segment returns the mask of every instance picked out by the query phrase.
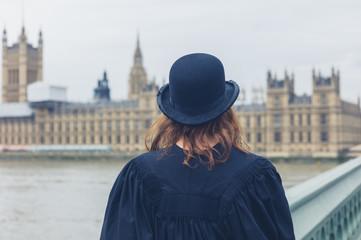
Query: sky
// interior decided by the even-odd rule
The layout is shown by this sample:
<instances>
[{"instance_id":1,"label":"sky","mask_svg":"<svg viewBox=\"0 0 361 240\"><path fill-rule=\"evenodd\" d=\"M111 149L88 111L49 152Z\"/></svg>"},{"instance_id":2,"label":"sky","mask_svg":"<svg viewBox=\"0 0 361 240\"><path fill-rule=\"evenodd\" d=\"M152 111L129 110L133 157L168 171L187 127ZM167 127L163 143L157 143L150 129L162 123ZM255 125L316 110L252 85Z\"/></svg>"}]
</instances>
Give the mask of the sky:
<instances>
[{"instance_id":1,"label":"sky","mask_svg":"<svg viewBox=\"0 0 361 240\"><path fill-rule=\"evenodd\" d=\"M312 68L324 76L330 76L332 66L341 73L341 98L355 103L361 94L361 1L357 0L271 0L225 0L221 1L209 0L80 0L0 0L0 26L1 32L6 28L8 36L8 46L17 41L23 21L29 42L37 47L38 33L42 29L44 42L43 77L44 81L50 84L68 87L68 100L73 101L90 101L93 96L93 91L106 68L108 75L112 100L118 100L127 98L128 80L136 44L137 32L139 34L144 66L149 80L155 78L159 85L168 80L169 69L174 61L185 54L196 52L203 52L215 55L223 62L227 78L235 81L246 90L246 101L251 102L253 88L266 88L266 74L268 69L279 78L283 78L285 70L295 75L295 91L297 95L312 94Z\"/></svg>"}]
</instances>

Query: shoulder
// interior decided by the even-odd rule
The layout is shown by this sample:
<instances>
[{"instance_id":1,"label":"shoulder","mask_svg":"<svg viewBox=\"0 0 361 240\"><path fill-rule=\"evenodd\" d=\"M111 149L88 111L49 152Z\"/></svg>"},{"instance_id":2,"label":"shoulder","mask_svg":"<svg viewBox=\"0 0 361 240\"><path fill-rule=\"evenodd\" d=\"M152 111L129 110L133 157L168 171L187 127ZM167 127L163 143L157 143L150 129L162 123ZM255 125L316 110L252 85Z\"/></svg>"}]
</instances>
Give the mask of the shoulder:
<instances>
[{"instance_id":1,"label":"shoulder","mask_svg":"<svg viewBox=\"0 0 361 240\"><path fill-rule=\"evenodd\" d=\"M145 153L134 158L127 163L124 167L120 174L117 181L129 181L129 184L134 184L133 188L134 187L141 187L147 194L150 198L153 204L157 206L160 201L160 191L161 187L157 179L152 172L151 168L149 167L147 161L154 157L151 155L153 154Z\"/></svg>"},{"instance_id":2,"label":"shoulder","mask_svg":"<svg viewBox=\"0 0 361 240\"><path fill-rule=\"evenodd\" d=\"M222 196L221 201L221 211L227 212L233 203L235 199L242 197L252 197L244 194L247 192L256 192L259 190L259 186L269 182L279 185L281 182L279 175L276 169L270 161L266 158L259 156L255 154L249 153L247 156L247 166L239 170L234 176L232 183L227 188Z\"/></svg>"}]
</instances>

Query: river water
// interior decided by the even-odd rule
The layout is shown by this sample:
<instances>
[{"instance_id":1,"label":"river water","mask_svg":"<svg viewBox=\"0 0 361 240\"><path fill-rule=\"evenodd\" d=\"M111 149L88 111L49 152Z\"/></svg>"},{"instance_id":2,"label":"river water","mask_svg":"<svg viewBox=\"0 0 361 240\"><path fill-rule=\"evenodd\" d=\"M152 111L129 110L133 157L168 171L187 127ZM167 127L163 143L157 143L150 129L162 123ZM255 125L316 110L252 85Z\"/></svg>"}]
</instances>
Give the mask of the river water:
<instances>
[{"instance_id":1,"label":"river water","mask_svg":"<svg viewBox=\"0 0 361 240\"><path fill-rule=\"evenodd\" d=\"M116 177L124 165L124 161L72 161L66 160L62 161L56 160L0 160L0 240L49 240L86 240L99 239L100 231L109 192ZM276 166L283 180L284 187L287 188L306 180L336 166L336 163L301 164L279 163Z\"/></svg>"}]
</instances>

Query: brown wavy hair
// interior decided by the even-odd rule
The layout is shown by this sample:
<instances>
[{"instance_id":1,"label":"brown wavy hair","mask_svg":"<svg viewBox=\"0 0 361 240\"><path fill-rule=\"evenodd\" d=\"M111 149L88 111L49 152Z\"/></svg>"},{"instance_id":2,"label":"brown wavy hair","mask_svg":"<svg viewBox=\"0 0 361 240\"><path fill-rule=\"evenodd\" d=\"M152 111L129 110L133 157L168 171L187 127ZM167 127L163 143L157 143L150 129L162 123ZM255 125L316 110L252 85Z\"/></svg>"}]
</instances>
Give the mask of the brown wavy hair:
<instances>
[{"instance_id":1,"label":"brown wavy hair","mask_svg":"<svg viewBox=\"0 0 361 240\"><path fill-rule=\"evenodd\" d=\"M145 146L148 151L163 149L163 154L167 154L167 150L181 139L183 138L184 144L189 149L183 149L185 156L183 163L191 168L199 166L190 159L199 159L200 163L206 165L210 171L215 167L215 163L222 163L226 162L230 155L232 146L248 154L249 148L246 142L239 121L232 107L223 114L215 119L208 122L196 125L186 125L172 120L163 114L154 122L145 135ZM213 141L219 143L224 151L219 152L214 147L208 145L208 139L215 140ZM211 151L216 151L216 161ZM203 145L203 149L199 147Z\"/></svg>"}]
</instances>

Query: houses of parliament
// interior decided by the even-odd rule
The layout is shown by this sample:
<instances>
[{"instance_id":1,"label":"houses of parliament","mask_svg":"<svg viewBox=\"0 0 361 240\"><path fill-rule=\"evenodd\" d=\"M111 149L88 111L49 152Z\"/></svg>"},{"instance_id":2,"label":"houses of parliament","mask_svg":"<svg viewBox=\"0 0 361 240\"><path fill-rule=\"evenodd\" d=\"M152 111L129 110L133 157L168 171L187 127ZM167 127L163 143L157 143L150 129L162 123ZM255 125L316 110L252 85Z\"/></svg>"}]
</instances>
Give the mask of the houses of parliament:
<instances>
[{"instance_id":1,"label":"houses of parliament","mask_svg":"<svg viewBox=\"0 0 361 240\"><path fill-rule=\"evenodd\" d=\"M155 82L148 80L143 64L143 58L138 38L128 81L128 98L121 101L111 101L107 75L105 71L102 79L98 80L94 93L94 101L83 103L70 102L61 97L61 89L51 88L47 90L49 97L37 97L36 88L43 83L43 39L40 31L37 47L28 43L25 28L22 28L18 41L10 46L7 41L7 31L3 30L2 47L2 102L0 106L0 145L15 146L62 146L66 145L79 146L90 146L107 145L116 151L132 152L145 150L144 143L145 133L160 113L156 101L156 95L159 88ZM332 68L330 76L325 77L314 71L311 79L313 88L312 95L296 96L294 89L294 77L285 73L284 79L278 79L268 71L266 78L266 101L249 104L235 104L234 108L238 116L245 135L252 152L260 153L268 157L338 157L355 145L361 144L361 122L360 99L357 104L344 101L340 97L340 73Z\"/></svg>"}]
</instances>

